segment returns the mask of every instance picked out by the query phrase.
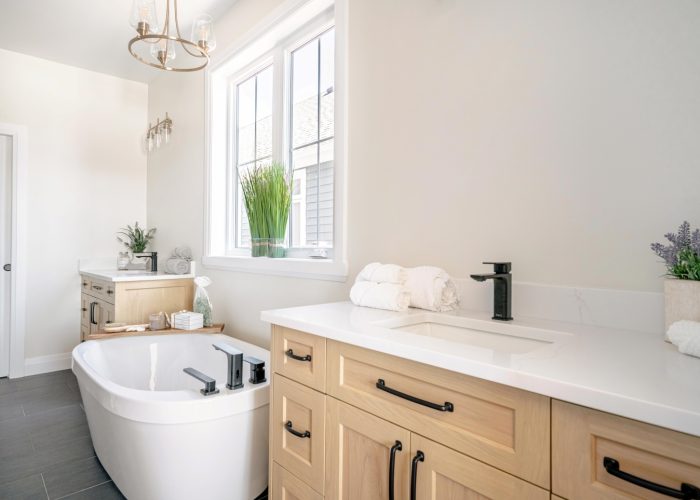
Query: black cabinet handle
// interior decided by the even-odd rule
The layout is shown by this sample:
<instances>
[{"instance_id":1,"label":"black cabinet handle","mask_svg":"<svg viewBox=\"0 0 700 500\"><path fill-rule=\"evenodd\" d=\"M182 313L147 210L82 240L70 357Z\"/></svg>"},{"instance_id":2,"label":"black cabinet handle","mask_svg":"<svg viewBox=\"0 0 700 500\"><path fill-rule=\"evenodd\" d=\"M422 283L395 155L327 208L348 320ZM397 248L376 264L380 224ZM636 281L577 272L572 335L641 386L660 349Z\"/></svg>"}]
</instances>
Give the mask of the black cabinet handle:
<instances>
[{"instance_id":1,"label":"black cabinet handle","mask_svg":"<svg viewBox=\"0 0 700 500\"><path fill-rule=\"evenodd\" d=\"M680 490L675 489L649 481L620 470L620 465L617 459L608 457L604 457L603 462L604 467L608 473L623 480L644 488L669 497L687 500L696 500L700 499L700 488L688 483L682 483Z\"/></svg>"},{"instance_id":2,"label":"black cabinet handle","mask_svg":"<svg viewBox=\"0 0 700 500\"><path fill-rule=\"evenodd\" d=\"M376 385L377 388L383 391L412 402L433 409L444 412L454 412L454 406L451 402L446 402L442 405L430 402L410 395L396 390L386 386L384 379L378 379Z\"/></svg>"},{"instance_id":3,"label":"black cabinet handle","mask_svg":"<svg viewBox=\"0 0 700 500\"><path fill-rule=\"evenodd\" d=\"M297 437L302 438L309 438L311 437L311 433L307 430L302 433L293 429L293 424L291 420L288 420L285 425L285 429L290 433Z\"/></svg>"},{"instance_id":4,"label":"black cabinet handle","mask_svg":"<svg viewBox=\"0 0 700 500\"><path fill-rule=\"evenodd\" d=\"M393 445L390 450L389 475L389 500L394 500L395 465L396 453L402 450L402 444L400 441L396 440L394 445Z\"/></svg>"},{"instance_id":5,"label":"black cabinet handle","mask_svg":"<svg viewBox=\"0 0 700 500\"><path fill-rule=\"evenodd\" d=\"M93 324L98 324L95 320L95 316L94 311L95 313L95 307L97 304L97 302L91 302L90 305L90 323Z\"/></svg>"},{"instance_id":6,"label":"black cabinet handle","mask_svg":"<svg viewBox=\"0 0 700 500\"><path fill-rule=\"evenodd\" d=\"M417 482L418 462L423 462L426 457L422 451L418 450L416 454L412 460L411 483L410 500L416 500L417 488Z\"/></svg>"},{"instance_id":7,"label":"black cabinet handle","mask_svg":"<svg viewBox=\"0 0 700 500\"><path fill-rule=\"evenodd\" d=\"M92 289L100 291L104 288L101 286L97 285L93 285Z\"/></svg>"},{"instance_id":8,"label":"black cabinet handle","mask_svg":"<svg viewBox=\"0 0 700 500\"><path fill-rule=\"evenodd\" d=\"M304 355L306 356L301 356L295 355L292 349L288 349L285 353L286 356L295 360L300 361L311 362L312 358L310 354Z\"/></svg>"}]
</instances>

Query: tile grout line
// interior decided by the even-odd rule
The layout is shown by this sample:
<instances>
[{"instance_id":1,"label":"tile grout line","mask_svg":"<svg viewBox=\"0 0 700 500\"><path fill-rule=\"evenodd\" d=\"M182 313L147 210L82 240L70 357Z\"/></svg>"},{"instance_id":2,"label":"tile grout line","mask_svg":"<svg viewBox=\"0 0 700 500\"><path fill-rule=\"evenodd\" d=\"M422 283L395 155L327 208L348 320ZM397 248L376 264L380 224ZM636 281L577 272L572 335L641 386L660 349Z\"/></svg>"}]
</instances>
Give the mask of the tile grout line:
<instances>
[{"instance_id":1,"label":"tile grout line","mask_svg":"<svg viewBox=\"0 0 700 500\"><path fill-rule=\"evenodd\" d=\"M57 498L54 500L60 500L69 497L78 493L84 492L102 485L103 485L113 481L111 479L100 483L96 484L87 488L86 488L72 492L66 495Z\"/></svg>"},{"instance_id":2,"label":"tile grout line","mask_svg":"<svg viewBox=\"0 0 700 500\"><path fill-rule=\"evenodd\" d=\"M43 474L43 473L40 474L44 488L46 495L47 500L51 500L50 499L48 492Z\"/></svg>"}]
</instances>

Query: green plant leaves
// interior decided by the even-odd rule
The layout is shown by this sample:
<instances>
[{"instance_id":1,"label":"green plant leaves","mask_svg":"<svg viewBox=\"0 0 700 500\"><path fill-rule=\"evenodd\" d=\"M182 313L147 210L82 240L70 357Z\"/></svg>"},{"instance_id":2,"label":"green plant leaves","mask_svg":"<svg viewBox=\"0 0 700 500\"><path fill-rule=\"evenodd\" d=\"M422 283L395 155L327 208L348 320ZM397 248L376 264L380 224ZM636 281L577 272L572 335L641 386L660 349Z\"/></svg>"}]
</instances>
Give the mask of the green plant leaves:
<instances>
[{"instance_id":1,"label":"green plant leaves","mask_svg":"<svg viewBox=\"0 0 700 500\"><path fill-rule=\"evenodd\" d=\"M291 179L288 178L284 164L274 162L268 165L258 166L239 175L252 238L265 238L284 239L286 231L291 201Z\"/></svg>"},{"instance_id":2,"label":"green plant leaves","mask_svg":"<svg viewBox=\"0 0 700 500\"><path fill-rule=\"evenodd\" d=\"M116 233L125 237L124 239L118 236L117 235L117 240L134 253L140 253L145 251L148 245L155 235L156 229L155 227L145 231L139 225L137 221L133 227L129 225L119 229L121 230Z\"/></svg>"}]
</instances>

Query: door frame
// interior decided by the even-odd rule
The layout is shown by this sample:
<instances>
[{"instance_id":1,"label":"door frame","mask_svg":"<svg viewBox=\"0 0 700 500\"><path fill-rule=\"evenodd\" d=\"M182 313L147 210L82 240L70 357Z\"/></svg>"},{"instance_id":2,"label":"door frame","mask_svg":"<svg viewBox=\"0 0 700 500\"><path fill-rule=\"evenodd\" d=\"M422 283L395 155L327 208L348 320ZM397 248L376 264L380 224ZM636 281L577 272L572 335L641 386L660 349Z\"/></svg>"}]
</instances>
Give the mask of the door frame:
<instances>
[{"instance_id":1,"label":"door frame","mask_svg":"<svg viewBox=\"0 0 700 500\"><path fill-rule=\"evenodd\" d=\"M26 187L28 148L27 128L21 125L5 123L0 123L0 135L10 136L12 140L12 181L11 252L10 313L10 343L9 377L16 378L24 376L25 370L26 291L26 263L27 247L26 243L27 221L27 208Z\"/></svg>"}]
</instances>

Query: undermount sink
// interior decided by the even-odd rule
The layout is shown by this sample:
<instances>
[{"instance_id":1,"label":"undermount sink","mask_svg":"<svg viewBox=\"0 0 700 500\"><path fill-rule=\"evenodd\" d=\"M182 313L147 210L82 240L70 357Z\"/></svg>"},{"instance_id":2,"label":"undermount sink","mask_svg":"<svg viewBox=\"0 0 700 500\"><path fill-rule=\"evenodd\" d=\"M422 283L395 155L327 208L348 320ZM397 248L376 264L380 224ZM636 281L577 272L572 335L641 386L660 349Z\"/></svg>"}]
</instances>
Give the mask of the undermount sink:
<instances>
[{"instance_id":1,"label":"undermount sink","mask_svg":"<svg viewBox=\"0 0 700 500\"><path fill-rule=\"evenodd\" d=\"M378 322L374 325L391 329L462 344L516 354L523 354L567 338L572 334L548 330L538 329L510 323L500 323L458 316L429 313L406 316Z\"/></svg>"}]
</instances>

